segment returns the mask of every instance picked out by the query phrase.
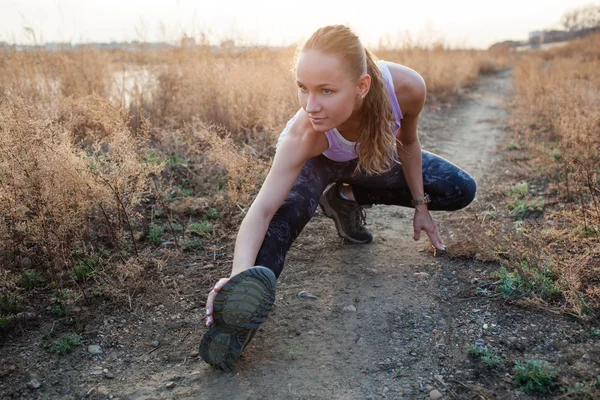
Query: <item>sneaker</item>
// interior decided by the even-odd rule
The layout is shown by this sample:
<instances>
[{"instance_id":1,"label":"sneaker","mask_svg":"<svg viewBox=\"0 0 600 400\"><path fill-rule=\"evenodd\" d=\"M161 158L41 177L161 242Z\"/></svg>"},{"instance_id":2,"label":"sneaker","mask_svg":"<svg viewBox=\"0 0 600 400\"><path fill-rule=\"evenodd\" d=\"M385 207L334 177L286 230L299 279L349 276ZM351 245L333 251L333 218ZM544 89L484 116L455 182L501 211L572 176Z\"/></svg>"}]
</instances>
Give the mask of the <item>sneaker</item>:
<instances>
[{"instance_id":1,"label":"sneaker","mask_svg":"<svg viewBox=\"0 0 600 400\"><path fill-rule=\"evenodd\" d=\"M225 284L217 294L214 301L213 314L214 322L204 335L200 343L199 350L201 356L209 364L221 370L232 371L239 358L241 353L254 336L260 325L265 320L272 309L275 299L276 278L273 272L268 268L256 266L233 277Z\"/></svg>"},{"instance_id":2,"label":"sneaker","mask_svg":"<svg viewBox=\"0 0 600 400\"><path fill-rule=\"evenodd\" d=\"M319 204L325 215L333 219L339 236L353 243L360 244L370 243L373 239L371 232L364 226L366 222L366 215L364 209L355 201L342 199L340 196L341 183L334 183L327 187L320 199Z\"/></svg>"}]
</instances>

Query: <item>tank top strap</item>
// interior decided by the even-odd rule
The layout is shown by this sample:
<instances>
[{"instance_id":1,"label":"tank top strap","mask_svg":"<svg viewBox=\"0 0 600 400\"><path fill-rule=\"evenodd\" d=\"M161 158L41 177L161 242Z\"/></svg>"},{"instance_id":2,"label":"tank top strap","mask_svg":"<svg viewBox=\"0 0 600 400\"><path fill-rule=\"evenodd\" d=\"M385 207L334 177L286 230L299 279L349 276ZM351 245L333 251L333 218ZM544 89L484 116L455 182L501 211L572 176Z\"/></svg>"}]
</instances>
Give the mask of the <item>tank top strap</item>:
<instances>
[{"instance_id":1,"label":"tank top strap","mask_svg":"<svg viewBox=\"0 0 600 400\"><path fill-rule=\"evenodd\" d=\"M401 126L401 119L403 118L401 110L395 93L392 76L386 63L384 60L378 60L377 65L381 72L384 79L384 84L388 91L392 109L393 115L398 128Z\"/></svg>"}]
</instances>

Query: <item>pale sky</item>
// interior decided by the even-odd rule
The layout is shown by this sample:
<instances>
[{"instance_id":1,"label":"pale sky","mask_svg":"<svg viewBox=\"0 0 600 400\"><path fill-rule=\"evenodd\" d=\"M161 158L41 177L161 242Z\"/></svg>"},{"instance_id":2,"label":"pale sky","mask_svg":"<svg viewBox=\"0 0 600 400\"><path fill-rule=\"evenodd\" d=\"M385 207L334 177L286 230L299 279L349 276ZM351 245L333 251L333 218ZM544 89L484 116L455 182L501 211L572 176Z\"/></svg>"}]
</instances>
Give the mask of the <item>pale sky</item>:
<instances>
[{"instance_id":1,"label":"pale sky","mask_svg":"<svg viewBox=\"0 0 600 400\"><path fill-rule=\"evenodd\" d=\"M432 42L435 38L453 46L485 48L496 42L506 40L526 40L530 31L558 27L563 12L590 3L590 0L500 0L496 1L444 0L298 0L294 1L278 0L0 0L0 41L21 44L33 44L31 29L35 34L37 42L68 42L75 43L143 40L176 42L184 34L197 38L203 32L214 45L223 40L234 39L239 44L289 45L307 37L320 26L341 23L350 25L368 47L374 45L380 37L387 35L394 40L410 37L415 41Z\"/></svg>"}]
</instances>

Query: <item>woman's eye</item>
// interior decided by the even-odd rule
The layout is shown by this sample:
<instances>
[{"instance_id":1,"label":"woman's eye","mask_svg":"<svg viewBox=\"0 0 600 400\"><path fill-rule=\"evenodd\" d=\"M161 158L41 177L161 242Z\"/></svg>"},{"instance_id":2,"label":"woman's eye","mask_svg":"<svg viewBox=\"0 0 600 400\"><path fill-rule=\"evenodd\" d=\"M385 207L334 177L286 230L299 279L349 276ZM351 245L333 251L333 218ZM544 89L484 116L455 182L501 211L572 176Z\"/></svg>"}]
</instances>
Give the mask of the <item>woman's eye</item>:
<instances>
[{"instance_id":1,"label":"woman's eye","mask_svg":"<svg viewBox=\"0 0 600 400\"><path fill-rule=\"evenodd\" d=\"M329 94L334 93L329 89L323 89L323 93L325 94Z\"/></svg>"},{"instance_id":2,"label":"woman's eye","mask_svg":"<svg viewBox=\"0 0 600 400\"><path fill-rule=\"evenodd\" d=\"M299 88L302 92L306 92L307 90L305 87L301 86L299 86Z\"/></svg>"}]
</instances>

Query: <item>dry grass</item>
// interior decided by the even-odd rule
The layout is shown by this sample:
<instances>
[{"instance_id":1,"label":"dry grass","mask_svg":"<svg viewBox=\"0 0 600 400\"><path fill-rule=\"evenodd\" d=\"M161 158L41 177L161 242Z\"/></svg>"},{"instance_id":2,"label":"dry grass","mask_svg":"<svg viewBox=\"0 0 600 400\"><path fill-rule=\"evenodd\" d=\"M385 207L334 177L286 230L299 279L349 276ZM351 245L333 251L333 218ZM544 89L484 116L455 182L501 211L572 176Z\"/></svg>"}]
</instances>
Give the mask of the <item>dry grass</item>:
<instances>
[{"instance_id":1,"label":"dry grass","mask_svg":"<svg viewBox=\"0 0 600 400\"><path fill-rule=\"evenodd\" d=\"M579 315L589 313L592 307L598 307L600 299L598 287L600 280L600 74L600 34L545 52L534 53L523 58L514 70L514 84L515 94L511 123L513 128L526 147L533 160L532 180L546 180L542 194L545 198L546 227L529 236L528 245L522 248L521 256L543 254L552 270L559 278L557 282L563 293L567 309Z\"/></svg>"},{"instance_id":2,"label":"dry grass","mask_svg":"<svg viewBox=\"0 0 600 400\"><path fill-rule=\"evenodd\" d=\"M379 58L402 64L413 69L423 76L427 86L429 96L433 96L442 100L454 94L458 94L465 88L473 84L480 74L492 73L511 66L512 59L508 49L491 52L486 52L470 50L455 50L447 49L442 45L438 45L431 48L414 47L402 49L381 49L375 53Z\"/></svg>"}]
</instances>

